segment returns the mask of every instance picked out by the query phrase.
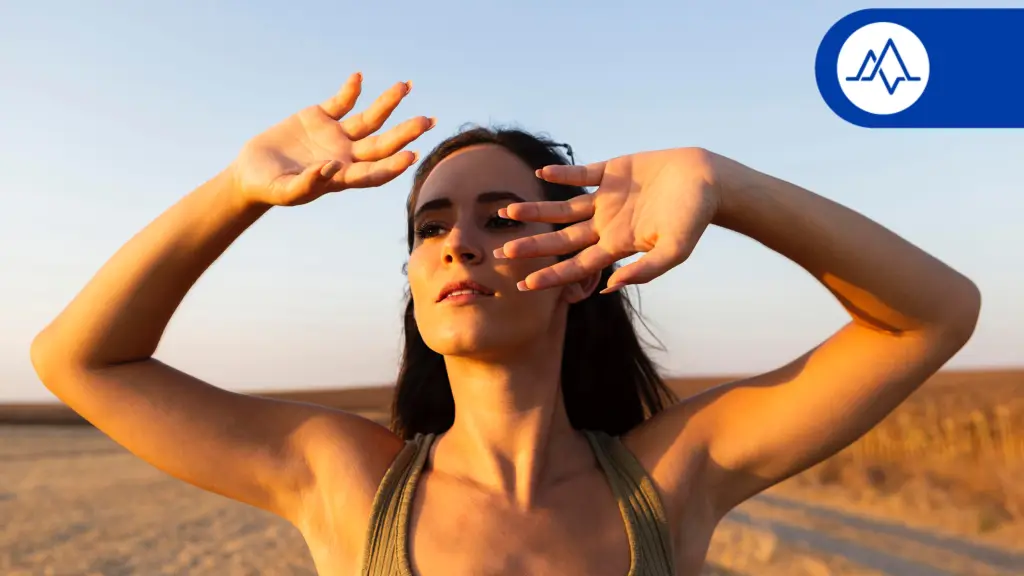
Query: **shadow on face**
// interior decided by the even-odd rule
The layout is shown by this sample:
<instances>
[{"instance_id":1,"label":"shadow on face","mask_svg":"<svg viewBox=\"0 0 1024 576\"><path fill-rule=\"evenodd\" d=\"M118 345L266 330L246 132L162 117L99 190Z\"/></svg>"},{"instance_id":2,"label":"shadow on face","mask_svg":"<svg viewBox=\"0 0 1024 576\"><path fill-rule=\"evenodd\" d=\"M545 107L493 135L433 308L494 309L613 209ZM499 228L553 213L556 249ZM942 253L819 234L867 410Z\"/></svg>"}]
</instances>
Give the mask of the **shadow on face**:
<instances>
[{"instance_id":1,"label":"shadow on face","mask_svg":"<svg viewBox=\"0 0 1024 576\"><path fill-rule=\"evenodd\" d=\"M427 176L415 200L412 224L415 238L407 269L416 322L424 342L434 351L448 356L489 357L514 354L516 350L550 340L553 345L563 336L567 304L563 297L564 288L521 293L515 285L530 273L555 263L556 257L516 260L495 258L492 252L510 240L551 231L551 224L518 222L498 217L497 211L513 202L544 200L542 187L533 170L515 155L498 144L480 144L459 150L441 161Z\"/></svg>"}]
</instances>

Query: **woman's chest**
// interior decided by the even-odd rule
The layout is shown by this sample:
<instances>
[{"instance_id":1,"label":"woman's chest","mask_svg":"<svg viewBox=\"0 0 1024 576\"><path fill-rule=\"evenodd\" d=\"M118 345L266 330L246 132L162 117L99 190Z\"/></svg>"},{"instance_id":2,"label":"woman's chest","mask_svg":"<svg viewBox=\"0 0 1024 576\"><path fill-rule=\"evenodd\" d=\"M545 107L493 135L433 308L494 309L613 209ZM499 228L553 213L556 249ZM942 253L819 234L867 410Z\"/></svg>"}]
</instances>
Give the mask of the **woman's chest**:
<instances>
[{"instance_id":1,"label":"woman's chest","mask_svg":"<svg viewBox=\"0 0 1024 576\"><path fill-rule=\"evenodd\" d=\"M581 523L563 528L558 521L516 518L504 523L475 518L453 509L447 516L419 520L410 532L406 557L415 576L450 575L498 575L529 574L538 576L576 574L599 576L625 576L629 573L632 554L624 525L612 523L622 517L604 518L594 514L580 516ZM364 549L323 538L307 540L318 572L322 576L361 574ZM675 576L700 576L714 528L691 526L690 537L673 545ZM397 557L388 576L399 576ZM582 520L592 520L585 526Z\"/></svg>"},{"instance_id":2,"label":"woman's chest","mask_svg":"<svg viewBox=\"0 0 1024 576\"><path fill-rule=\"evenodd\" d=\"M322 522L314 531L303 530L320 574L359 574L369 550L383 552L385 571L371 574L402 575L401 566L406 564L415 576L446 574L533 574L576 574L624 576L630 573L631 561L638 548L659 551L665 549L658 541L658 528L635 513L643 494L616 498L607 478L599 472L578 477L542 494L525 507L424 471L414 491L397 490L386 519L375 528L370 520L370 500L366 501L366 517L350 505L338 507L336 502L324 502ZM697 490L678 490L665 500L672 560L676 576L698 576L717 522ZM651 562L638 562L637 576L651 575ZM624 512L633 522L631 538Z\"/></svg>"},{"instance_id":3,"label":"woman's chest","mask_svg":"<svg viewBox=\"0 0 1024 576\"><path fill-rule=\"evenodd\" d=\"M411 506L408 522L408 554L410 565L417 576L470 574L477 575L531 574L537 576L575 574L623 576L629 573L631 554L627 528L618 504L604 480L595 475L550 491L526 508L517 507L500 498L426 478Z\"/></svg>"}]
</instances>

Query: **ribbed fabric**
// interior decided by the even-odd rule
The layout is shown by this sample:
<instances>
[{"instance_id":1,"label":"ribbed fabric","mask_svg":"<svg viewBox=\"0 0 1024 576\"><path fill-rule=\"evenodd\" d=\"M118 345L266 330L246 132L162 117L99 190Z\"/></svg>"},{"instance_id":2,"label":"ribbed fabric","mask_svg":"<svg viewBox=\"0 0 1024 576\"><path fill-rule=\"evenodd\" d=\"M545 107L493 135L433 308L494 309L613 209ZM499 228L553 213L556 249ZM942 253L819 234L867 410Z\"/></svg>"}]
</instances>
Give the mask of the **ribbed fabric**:
<instances>
[{"instance_id":1,"label":"ribbed fabric","mask_svg":"<svg viewBox=\"0 0 1024 576\"><path fill-rule=\"evenodd\" d=\"M417 482L435 436L431 435L417 434L413 440L407 442L386 473L375 496L371 510L371 519L364 554L363 568L361 572L364 576L414 576L408 562L408 518Z\"/></svg>"},{"instance_id":2,"label":"ribbed fabric","mask_svg":"<svg viewBox=\"0 0 1024 576\"><path fill-rule=\"evenodd\" d=\"M608 480L626 526L631 558L628 576L673 576L672 548L666 515L654 485L642 466L620 440L601 432L584 431L596 457ZM382 480L372 505L371 520L364 552L362 576L414 576L408 561L408 520L417 482L436 435L418 434L405 445Z\"/></svg>"},{"instance_id":3,"label":"ribbed fabric","mask_svg":"<svg viewBox=\"0 0 1024 576\"><path fill-rule=\"evenodd\" d=\"M602 432L590 432L583 432L591 444L596 457L604 470L625 522L630 545L631 561L629 576L674 576L674 571L672 547L667 517L653 482L637 459L618 439Z\"/></svg>"}]
</instances>

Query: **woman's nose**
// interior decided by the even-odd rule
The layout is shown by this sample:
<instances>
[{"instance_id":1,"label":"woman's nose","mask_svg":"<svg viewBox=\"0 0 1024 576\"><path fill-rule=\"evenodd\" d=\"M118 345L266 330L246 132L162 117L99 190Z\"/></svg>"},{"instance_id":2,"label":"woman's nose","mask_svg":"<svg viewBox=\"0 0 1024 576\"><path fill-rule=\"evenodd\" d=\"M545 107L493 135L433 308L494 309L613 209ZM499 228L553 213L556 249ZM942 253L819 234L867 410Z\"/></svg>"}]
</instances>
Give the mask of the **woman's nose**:
<instances>
[{"instance_id":1,"label":"woman's nose","mask_svg":"<svg viewBox=\"0 0 1024 576\"><path fill-rule=\"evenodd\" d=\"M482 260L484 252L478 241L474 240L471 234L467 234L461 227L455 227L448 233L444 250L443 257L446 264L458 263L463 264L469 264L478 263Z\"/></svg>"}]
</instances>

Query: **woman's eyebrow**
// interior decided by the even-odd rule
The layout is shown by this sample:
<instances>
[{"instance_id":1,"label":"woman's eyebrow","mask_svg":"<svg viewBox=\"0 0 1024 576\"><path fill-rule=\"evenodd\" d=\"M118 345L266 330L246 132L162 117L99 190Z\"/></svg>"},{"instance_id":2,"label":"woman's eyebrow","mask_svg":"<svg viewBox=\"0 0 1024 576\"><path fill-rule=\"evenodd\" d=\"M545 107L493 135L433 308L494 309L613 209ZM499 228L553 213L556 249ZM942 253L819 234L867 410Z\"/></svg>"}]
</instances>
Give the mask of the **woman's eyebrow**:
<instances>
[{"instance_id":1,"label":"woman's eyebrow","mask_svg":"<svg viewBox=\"0 0 1024 576\"><path fill-rule=\"evenodd\" d=\"M437 211L453 207L450 198L439 198L433 199L422 204L416 211L414 215L414 219L417 218L426 212Z\"/></svg>"},{"instance_id":2,"label":"woman's eyebrow","mask_svg":"<svg viewBox=\"0 0 1024 576\"><path fill-rule=\"evenodd\" d=\"M523 198L514 192L501 190L497 190L493 191L486 191L477 196L477 203L491 203L500 201L525 202Z\"/></svg>"},{"instance_id":3,"label":"woman's eyebrow","mask_svg":"<svg viewBox=\"0 0 1024 576\"><path fill-rule=\"evenodd\" d=\"M501 201L522 202L526 202L523 198L514 192L502 190L494 190L480 193L477 197L476 201L480 204L492 203ZM417 218L426 212L442 210L451 208L453 204L450 198L444 197L440 197L428 201L422 204L415 212L414 218Z\"/></svg>"}]
</instances>

